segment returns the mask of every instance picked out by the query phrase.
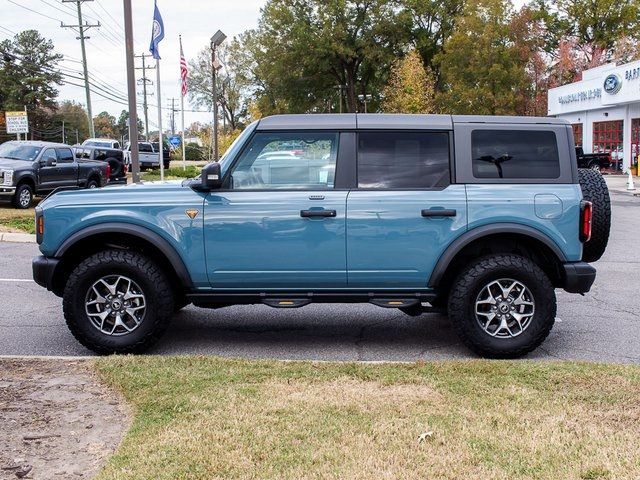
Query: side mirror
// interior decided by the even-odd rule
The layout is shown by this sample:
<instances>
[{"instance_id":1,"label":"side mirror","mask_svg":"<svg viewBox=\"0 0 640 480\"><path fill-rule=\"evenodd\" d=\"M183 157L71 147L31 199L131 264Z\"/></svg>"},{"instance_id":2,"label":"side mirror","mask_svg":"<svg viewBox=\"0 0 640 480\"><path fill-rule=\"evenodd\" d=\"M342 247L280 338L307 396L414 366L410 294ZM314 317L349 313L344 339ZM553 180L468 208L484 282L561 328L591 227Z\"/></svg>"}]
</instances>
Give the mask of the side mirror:
<instances>
[{"instance_id":1,"label":"side mirror","mask_svg":"<svg viewBox=\"0 0 640 480\"><path fill-rule=\"evenodd\" d=\"M201 178L202 185L202 189L207 190L215 190L221 188L222 184L221 165L217 162L213 162L208 164L202 169Z\"/></svg>"}]
</instances>

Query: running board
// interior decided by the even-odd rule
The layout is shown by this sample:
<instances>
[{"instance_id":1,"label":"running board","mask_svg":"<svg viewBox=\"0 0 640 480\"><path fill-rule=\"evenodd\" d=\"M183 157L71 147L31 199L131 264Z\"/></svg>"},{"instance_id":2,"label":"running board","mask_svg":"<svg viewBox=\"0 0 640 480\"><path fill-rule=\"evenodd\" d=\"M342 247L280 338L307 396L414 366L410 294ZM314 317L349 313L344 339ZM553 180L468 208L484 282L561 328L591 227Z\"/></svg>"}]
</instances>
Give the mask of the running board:
<instances>
[{"instance_id":1,"label":"running board","mask_svg":"<svg viewBox=\"0 0 640 480\"><path fill-rule=\"evenodd\" d=\"M435 293L409 291L397 292L362 292L350 290L352 291L297 292L226 292L204 293L191 293L186 295L188 301L199 307L210 308L218 308L226 306L242 304L264 304L276 308L297 308L313 303L369 303L388 308L406 308L430 301L436 297Z\"/></svg>"}]
</instances>

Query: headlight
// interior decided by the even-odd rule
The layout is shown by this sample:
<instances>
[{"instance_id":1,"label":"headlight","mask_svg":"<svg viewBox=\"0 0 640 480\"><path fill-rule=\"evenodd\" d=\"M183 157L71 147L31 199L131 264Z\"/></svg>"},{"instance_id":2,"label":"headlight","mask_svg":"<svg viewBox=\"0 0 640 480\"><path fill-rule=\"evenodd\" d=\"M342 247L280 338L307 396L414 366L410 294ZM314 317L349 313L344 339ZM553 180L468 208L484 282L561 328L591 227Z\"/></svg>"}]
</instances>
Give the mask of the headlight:
<instances>
[{"instance_id":1,"label":"headlight","mask_svg":"<svg viewBox=\"0 0 640 480\"><path fill-rule=\"evenodd\" d=\"M12 185L13 181L13 175L14 171L12 170L2 170L4 171L0 171L0 184L7 185Z\"/></svg>"}]
</instances>

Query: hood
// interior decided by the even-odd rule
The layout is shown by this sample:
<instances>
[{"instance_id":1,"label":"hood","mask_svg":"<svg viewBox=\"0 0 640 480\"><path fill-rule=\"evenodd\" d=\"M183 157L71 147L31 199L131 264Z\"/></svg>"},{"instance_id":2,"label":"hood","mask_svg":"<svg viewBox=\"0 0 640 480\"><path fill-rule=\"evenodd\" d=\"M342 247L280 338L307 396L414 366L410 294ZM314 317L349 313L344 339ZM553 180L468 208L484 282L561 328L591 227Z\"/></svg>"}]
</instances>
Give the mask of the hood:
<instances>
[{"instance_id":1,"label":"hood","mask_svg":"<svg viewBox=\"0 0 640 480\"><path fill-rule=\"evenodd\" d=\"M190 189L186 186L182 186L182 180L161 182L149 182L138 184L108 186L97 189L90 189L62 190L46 198L40 205L45 208L61 206L82 205L96 205L107 206L111 205L154 204L170 204L172 196L183 190Z\"/></svg>"},{"instance_id":2,"label":"hood","mask_svg":"<svg viewBox=\"0 0 640 480\"><path fill-rule=\"evenodd\" d=\"M27 161L17 160L5 158L0 157L0 170L9 169L13 170L24 169L31 169L33 165L33 161Z\"/></svg>"}]
</instances>

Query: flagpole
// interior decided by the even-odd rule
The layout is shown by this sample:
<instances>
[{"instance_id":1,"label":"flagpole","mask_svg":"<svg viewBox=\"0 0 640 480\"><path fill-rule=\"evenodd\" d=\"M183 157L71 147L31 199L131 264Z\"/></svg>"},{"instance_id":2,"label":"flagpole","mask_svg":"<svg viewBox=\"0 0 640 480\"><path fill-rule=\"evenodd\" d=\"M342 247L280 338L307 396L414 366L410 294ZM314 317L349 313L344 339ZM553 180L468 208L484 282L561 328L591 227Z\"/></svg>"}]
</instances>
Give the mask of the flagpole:
<instances>
[{"instance_id":1,"label":"flagpole","mask_svg":"<svg viewBox=\"0 0 640 480\"><path fill-rule=\"evenodd\" d=\"M161 95L160 74L160 63L159 59L156 59L157 92L158 114L159 142L159 152L160 174L160 178L161 182L164 182L164 149L163 144L162 121L162 99Z\"/></svg>"}]
</instances>

